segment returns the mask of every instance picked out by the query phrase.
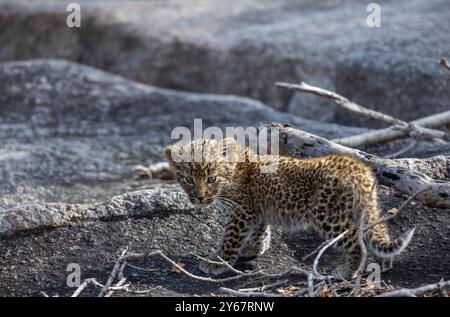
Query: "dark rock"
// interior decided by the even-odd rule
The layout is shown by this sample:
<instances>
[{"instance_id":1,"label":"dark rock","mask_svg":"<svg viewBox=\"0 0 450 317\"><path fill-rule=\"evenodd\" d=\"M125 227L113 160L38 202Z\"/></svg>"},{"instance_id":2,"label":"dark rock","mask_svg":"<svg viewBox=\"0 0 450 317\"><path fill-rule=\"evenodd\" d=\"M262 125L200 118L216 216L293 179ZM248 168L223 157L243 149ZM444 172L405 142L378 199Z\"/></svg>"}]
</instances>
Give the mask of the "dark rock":
<instances>
[{"instance_id":1,"label":"dark rock","mask_svg":"<svg viewBox=\"0 0 450 317\"><path fill-rule=\"evenodd\" d=\"M82 279L94 277L101 283L106 281L119 254L126 246L131 253L159 249L176 261L185 264L184 268L193 274L202 275L198 267L198 259L191 254L206 255L213 249L219 238L221 220L216 213L205 210L172 210L169 204L168 209L138 209L146 212L134 217L113 217L103 221L94 221L79 223L47 230L34 231L0 238L2 249L0 253L0 275L3 282L0 292L0 296L38 296L42 290L50 295L69 296L76 290L66 285L68 263L80 264ZM447 211L427 207L420 204L410 204L388 225L393 237L416 225L416 233L407 249L394 260L394 269L381 275L383 280L398 287L409 285L413 287L438 281L443 276L449 276L449 264L450 246L447 240L450 233L449 219ZM171 265L157 257L141 261L132 261L136 266L157 270L153 272L143 272L126 267L124 273L133 290L151 289L149 296L175 296L199 294L205 297L212 293L217 294L220 285L237 289L252 286L258 282L245 280L221 285L194 280L184 275L171 272ZM305 262L300 259L310 253L323 242L316 234L305 232L294 234L282 234L274 229L271 249L256 260L256 267L271 272L282 272L293 266L309 267L313 259ZM122 209L124 201L132 201L135 206L142 200L149 202L175 196L182 192L172 189L160 191L143 191L114 198L120 214L128 208ZM380 186L380 208L384 211L400 205L407 197L393 193L386 187ZM343 259L339 253L327 250L318 266L321 272L328 272ZM91 286L83 292L82 296L96 296L100 290ZM181 196L171 201L182 208L186 202ZM114 296L137 296L118 291ZM31 212L39 218L37 205ZM97 210L96 206L85 206ZM92 245L91 240L97 241Z\"/></svg>"},{"instance_id":2,"label":"dark rock","mask_svg":"<svg viewBox=\"0 0 450 317\"><path fill-rule=\"evenodd\" d=\"M203 129L209 126L228 127L255 127L274 121L289 123L318 134L331 137L353 134L363 130L330 124L321 124L276 111L254 100L236 97L179 92L151 87L81 65L58 60L35 60L0 64L0 175L0 206L4 208L34 202L66 202L77 203L92 202L135 189L132 177L134 165L147 164L162 160L162 147L176 140L171 140L171 132L176 127L192 128L194 119L199 118L203 120Z\"/></svg>"},{"instance_id":3,"label":"dark rock","mask_svg":"<svg viewBox=\"0 0 450 317\"><path fill-rule=\"evenodd\" d=\"M11 235L26 231L45 229L71 225L81 221L106 220L115 218L132 217L153 216L157 213L178 212L184 212L188 210L193 209L186 196L180 189L176 188L156 189L133 192L114 197L110 200L104 203L99 203L95 205L90 205L55 203L51 204L37 204L29 205L7 209L0 211L0 237Z\"/></svg>"},{"instance_id":4,"label":"dark rock","mask_svg":"<svg viewBox=\"0 0 450 317\"><path fill-rule=\"evenodd\" d=\"M367 3L355 0L293 1L289 0L273 1L243 0L237 3L215 0L202 2L182 1L131 1L125 2L81 1L82 24L80 29L71 29L66 26L65 2L43 0L31 1L4 1L0 2L0 60L40 58L64 58L113 72L132 79L159 86L184 90L246 96L260 100L272 107L313 119L334 120L335 107L318 98L299 94L292 98L290 94L276 90L273 85L277 80L295 82L302 80L330 89L334 89L336 63L339 59L357 51L377 53L393 52L403 54L407 60L415 57L436 59L443 54L449 54L450 5L447 0L382 1L381 6L381 28L367 27ZM396 99L401 100L405 94L398 89ZM377 59L372 59L373 65L377 67Z\"/></svg>"}]
</instances>

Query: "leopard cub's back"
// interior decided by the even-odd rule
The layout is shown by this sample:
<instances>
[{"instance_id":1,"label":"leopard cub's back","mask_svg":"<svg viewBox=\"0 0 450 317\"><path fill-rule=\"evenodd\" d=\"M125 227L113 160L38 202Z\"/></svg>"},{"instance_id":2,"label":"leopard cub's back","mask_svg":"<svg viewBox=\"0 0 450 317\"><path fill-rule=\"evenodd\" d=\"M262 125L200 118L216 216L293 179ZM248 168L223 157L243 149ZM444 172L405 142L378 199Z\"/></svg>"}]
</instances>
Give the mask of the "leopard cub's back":
<instances>
[{"instance_id":1,"label":"leopard cub's back","mask_svg":"<svg viewBox=\"0 0 450 317\"><path fill-rule=\"evenodd\" d=\"M326 221L339 221L345 217L354 217L351 210L354 194L362 200L357 202L361 204L369 199L373 200L377 198L368 198L374 182L374 178L370 167L353 157L346 155L330 155L321 157L306 159L300 159L289 157L280 157L277 172L267 174L257 173L251 180L255 202L265 215L278 223L283 222L292 227L295 221L311 222ZM315 213L321 213L320 217L316 217Z\"/></svg>"}]
</instances>

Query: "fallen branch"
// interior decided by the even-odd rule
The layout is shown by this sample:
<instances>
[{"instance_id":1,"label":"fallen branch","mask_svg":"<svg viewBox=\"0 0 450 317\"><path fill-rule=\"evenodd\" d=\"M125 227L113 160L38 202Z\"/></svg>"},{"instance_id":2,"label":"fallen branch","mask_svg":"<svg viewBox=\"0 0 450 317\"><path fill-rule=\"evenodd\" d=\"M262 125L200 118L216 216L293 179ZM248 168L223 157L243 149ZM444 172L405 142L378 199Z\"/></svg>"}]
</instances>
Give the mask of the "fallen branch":
<instances>
[{"instance_id":1,"label":"fallen branch","mask_svg":"<svg viewBox=\"0 0 450 317\"><path fill-rule=\"evenodd\" d=\"M441 280L440 282L423 286L417 288L411 289L403 288L396 290L388 292L383 293L377 296L378 297L415 297L422 294L429 292L439 291L446 287L450 287L450 281L442 282Z\"/></svg>"},{"instance_id":2,"label":"fallen branch","mask_svg":"<svg viewBox=\"0 0 450 317\"><path fill-rule=\"evenodd\" d=\"M335 142L344 145L354 147L393 140L394 135L398 138L408 136L415 139L422 140L437 140L450 141L450 134L445 132L427 127L418 123L419 120L411 122L407 122L377 111L366 108L351 101L343 96L333 92L301 82L300 84L280 83L275 83L276 87L283 88L292 91L310 93L333 100L337 105L350 112L354 113L391 125L391 127L381 133L380 130L346 138L334 140ZM443 125L450 123L450 111L445 113L439 114L440 118L439 122ZM387 140L388 137L392 139Z\"/></svg>"},{"instance_id":3,"label":"fallen branch","mask_svg":"<svg viewBox=\"0 0 450 317\"><path fill-rule=\"evenodd\" d=\"M306 255L303 258L302 256L302 261L304 262L311 257L319 252L328 242L329 241L325 241L321 244L315 249L310 253Z\"/></svg>"},{"instance_id":4,"label":"fallen branch","mask_svg":"<svg viewBox=\"0 0 450 317\"><path fill-rule=\"evenodd\" d=\"M251 277L256 276L261 274L260 270L248 273L247 272L242 275L238 275L220 279L216 279L208 277L204 277L193 274L189 272L182 267L174 261L168 257L160 250L157 250L152 252L146 253L129 253L119 257L118 262L124 262L122 261L141 259L157 256L162 258L182 273L186 275L191 278L202 281L206 282L217 283L222 283L226 282L233 281L247 277Z\"/></svg>"},{"instance_id":5,"label":"fallen branch","mask_svg":"<svg viewBox=\"0 0 450 317\"><path fill-rule=\"evenodd\" d=\"M307 271L298 267L291 268L283 272L275 273L267 273L261 270L248 272L241 272L236 276L220 279L199 276L191 273L186 270L164 254L160 249L156 251L143 253L127 253L123 251L116 261L112 271L109 276L106 285L100 283L94 278L86 279L77 289L71 297L78 297L85 288L91 285L100 288L104 296L110 296L116 291L121 291L133 294L147 294L153 291L153 289L137 290L130 289L130 284L125 284L126 278L124 277L117 283L113 285L114 279L112 277L120 275L120 269L126 261L141 259L158 256L187 276L196 280L221 284L225 282L234 281L244 278L253 277L253 281L258 278L280 278L292 276L298 274L306 277L306 286L287 294L283 293L279 294L268 290L280 285L288 283L288 280L282 280L256 288L242 289L236 290L225 287L218 288L220 292L236 296L251 297L260 297L303 296L307 293L309 297L320 296L323 289L327 286L327 281L331 291L338 296L337 291L344 290L352 290L356 287L355 284L340 284L338 280L334 286L332 282L335 278L329 274L325 276L318 273L316 267L316 274ZM437 284L437 288L428 286L420 288L418 292L424 292L438 290L441 295L450 284L450 281L446 282L441 281ZM327 248L337 242L345 233L337 237L328 242L318 257L324 253ZM408 292L404 289L401 289L398 296ZM396 293L387 293L388 296L397 296ZM49 296L45 293L41 292L42 296ZM314 284L315 280L319 283ZM107 287L108 282L110 286Z\"/></svg>"},{"instance_id":6,"label":"fallen branch","mask_svg":"<svg viewBox=\"0 0 450 317\"><path fill-rule=\"evenodd\" d=\"M390 160L393 164L406 168L415 172L421 173L427 176L437 180L443 180L450 179L450 156L438 155L433 157L420 159L416 158L405 158Z\"/></svg>"},{"instance_id":7,"label":"fallen branch","mask_svg":"<svg viewBox=\"0 0 450 317\"><path fill-rule=\"evenodd\" d=\"M119 282L118 282L112 287L110 287L109 286L108 291L105 295L105 297L111 297L115 291L125 289L129 287L129 284L125 284L126 282L126 278L120 278Z\"/></svg>"},{"instance_id":8,"label":"fallen branch","mask_svg":"<svg viewBox=\"0 0 450 317\"><path fill-rule=\"evenodd\" d=\"M244 292L257 292L255 291L261 292L266 291L277 286L279 286L287 284L290 281L286 279L285 280L277 281L276 282L267 284L262 286L256 287L251 288L239 289L239 291Z\"/></svg>"},{"instance_id":9,"label":"fallen branch","mask_svg":"<svg viewBox=\"0 0 450 317\"><path fill-rule=\"evenodd\" d=\"M98 297L103 297L109 289L112 283L116 277L119 273L121 269L121 267L123 271L123 267L122 265L124 261L119 261L123 258L127 251L127 249L124 249L121 254L121 255L118 260L117 260L109 277L106 283L99 293Z\"/></svg>"},{"instance_id":10,"label":"fallen branch","mask_svg":"<svg viewBox=\"0 0 450 317\"><path fill-rule=\"evenodd\" d=\"M422 170L429 166L437 165L441 167L443 176L448 178L450 162L450 157L441 156L439 157L428 159L427 163L419 163L419 160L403 159L384 159L372 154L340 145L315 135L291 127L287 125L272 124L272 127L276 127L280 136L279 143L280 155L288 155L296 157L315 157L335 153L349 154L369 164L373 169L378 179L381 184L394 187L397 190L410 196L418 192L422 193L415 198L423 203L432 207L445 208L450 208L450 182L432 179L432 178L414 169ZM429 175L435 173L435 171L428 171Z\"/></svg>"},{"instance_id":11,"label":"fallen branch","mask_svg":"<svg viewBox=\"0 0 450 317\"><path fill-rule=\"evenodd\" d=\"M389 115L366 108L359 105L349 100L343 96L333 92L317 87L309 85L302 81L300 84L294 84L278 82L274 85L279 88L283 88L288 90L297 92L310 93L333 100L337 104L346 110L355 113L360 114L366 117L379 121L392 125L402 125L404 122Z\"/></svg>"},{"instance_id":12,"label":"fallen branch","mask_svg":"<svg viewBox=\"0 0 450 317\"><path fill-rule=\"evenodd\" d=\"M126 278L123 278L113 286L111 286L116 278L121 275L121 270L127 261L132 260L148 258L156 256L160 257L170 264L182 273L191 278L196 280L220 284L245 278L254 277L279 278L297 274L306 275L310 273L300 268L292 268L286 271L278 273L267 273L260 270L259 271L243 272L237 270L233 270L239 274L229 277L220 279L216 279L208 277L204 277L193 274L186 270L174 261L168 257L160 250L144 253L127 253L126 248L117 259L105 285L101 284L95 278L86 279L77 289L71 297L78 297L87 286L92 285L101 288L101 290L98 296L100 297L107 296L107 297L111 296L113 291L123 291L136 294L145 294L150 292L152 290L142 290L140 291L130 290L129 285L125 285ZM264 296L264 294L260 294L260 296Z\"/></svg>"},{"instance_id":13,"label":"fallen branch","mask_svg":"<svg viewBox=\"0 0 450 317\"><path fill-rule=\"evenodd\" d=\"M315 276L321 279L326 279L330 277L328 276L324 276L319 273L317 269L318 264L320 259L323 254L327 249L335 244L347 234L348 234L349 230L346 230L334 238L328 241L319 251L313 263L312 271Z\"/></svg>"},{"instance_id":14,"label":"fallen branch","mask_svg":"<svg viewBox=\"0 0 450 317\"><path fill-rule=\"evenodd\" d=\"M220 287L219 290L220 292L228 294L235 296L244 297L281 297L281 295L276 293L269 292L265 292L245 291L240 291L225 287Z\"/></svg>"},{"instance_id":15,"label":"fallen branch","mask_svg":"<svg viewBox=\"0 0 450 317\"><path fill-rule=\"evenodd\" d=\"M101 287L102 289L105 287L94 278L88 278L90 279L85 279L75 291L72 295L71 297L78 297L85 288L90 285L93 285Z\"/></svg>"},{"instance_id":16,"label":"fallen branch","mask_svg":"<svg viewBox=\"0 0 450 317\"><path fill-rule=\"evenodd\" d=\"M377 143L382 143L392 141L401 138L409 137L412 131L398 128L395 125L387 128L381 129L343 138L333 139L332 141L339 144L350 147L360 147L364 145L369 145ZM414 126L426 128L436 128L440 126L444 126L450 124L450 110L442 113L432 115L409 122ZM449 133L441 132L438 136L447 141L449 141ZM418 139L420 135L419 133L415 138Z\"/></svg>"},{"instance_id":17,"label":"fallen branch","mask_svg":"<svg viewBox=\"0 0 450 317\"><path fill-rule=\"evenodd\" d=\"M239 275L245 275L246 273L239 270L238 270L231 265L227 262L222 259L221 257L217 256L217 257L219 261L213 261L209 259L205 258L195 254L196 253L190 253L199 259L203 261L210 262L208 263L215 264L220 264L224 265L232 272Z\"/></svg>"},{"instance_id":18,"label":"fallen branch","mask_svg":"<svg viewBox=\"0 0 450 317\"><path fill-rule=\"evenodd\" d=\"M414 139L408 144L408 145L401 149L391 154L384 156L384 158L389 158L391 159L396 158L402 155L403 155L412 149L417 145L418 141Z\"/></svg>"},{"instance_id":19,"label":"fallen branch","mask_svg":"<svg viewBox=\"0 0 450 317\"><path fill-rule=\"evenodd\" d=\"M143 268L135 265L129 264L131 263L126 263L126 267L127 266L139 271L150 272L160 271L158 270L160 269L152 268Z\"/></svg>"},{"instance_id":20,"label":"fallen branch","mask_svg":"<svg viewBox=\"0 0 450 317\"><path fill-rule=\"evenodd\" d=\"M367 255L367 247L364 240L364 236L366 224L365 219L366 219L367 211L370 206L372 196L376 187L376 181L372 186L369 196L368 196L363 209L360 216L358 234L358 243L361 249L361 259L356 274L357 274L356 278L355 287L353 290L353 296L358 296L360 289L361 281L366 265L368 253ZM355 200L354 198L353 205L353 210L355 210ZM354 193L354 197L356 197L356 193Z\"/></svg>"}]
</instances>

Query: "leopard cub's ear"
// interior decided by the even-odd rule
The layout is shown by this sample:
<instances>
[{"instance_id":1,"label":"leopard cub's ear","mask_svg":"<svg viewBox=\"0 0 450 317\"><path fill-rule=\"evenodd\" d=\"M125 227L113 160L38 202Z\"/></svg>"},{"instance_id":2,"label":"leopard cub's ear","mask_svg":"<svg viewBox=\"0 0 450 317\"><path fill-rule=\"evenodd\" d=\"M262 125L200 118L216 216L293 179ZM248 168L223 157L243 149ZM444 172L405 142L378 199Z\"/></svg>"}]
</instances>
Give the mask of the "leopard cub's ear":
<instances>
[{"instance_id":1,"label":"leopard cub's ear","mask_svg":"<svg viewBox=\"0 0 450 317\"><path fill-rule=\"evenodd\" d=\"M179 162L181 161L181 157L183 153L183 148L177 145L169 145L164 149L164 153L166 160L170 163L174 163Z\"/></svg>"}]
</instances>

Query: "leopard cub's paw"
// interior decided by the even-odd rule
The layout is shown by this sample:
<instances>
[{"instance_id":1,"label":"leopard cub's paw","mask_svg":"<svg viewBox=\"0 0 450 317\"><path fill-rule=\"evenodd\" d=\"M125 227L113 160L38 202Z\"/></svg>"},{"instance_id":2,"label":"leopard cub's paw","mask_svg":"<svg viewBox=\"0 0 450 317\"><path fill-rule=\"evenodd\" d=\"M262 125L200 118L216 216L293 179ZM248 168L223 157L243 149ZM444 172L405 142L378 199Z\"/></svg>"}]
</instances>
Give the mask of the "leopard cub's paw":
<instances>
[{"instance_id":1,"label":"leopard cub's paw","mask_svg":"<svg viewBox=\"0 0 450 317\"><path fill-rule=\"evenodd\" d=\"M218 275L227 271L227 267L225 265L218 263L214 263L203 260L201 260L199 266L200 270L205 273L208 274Z\"/></svg>"}]
</instances>

